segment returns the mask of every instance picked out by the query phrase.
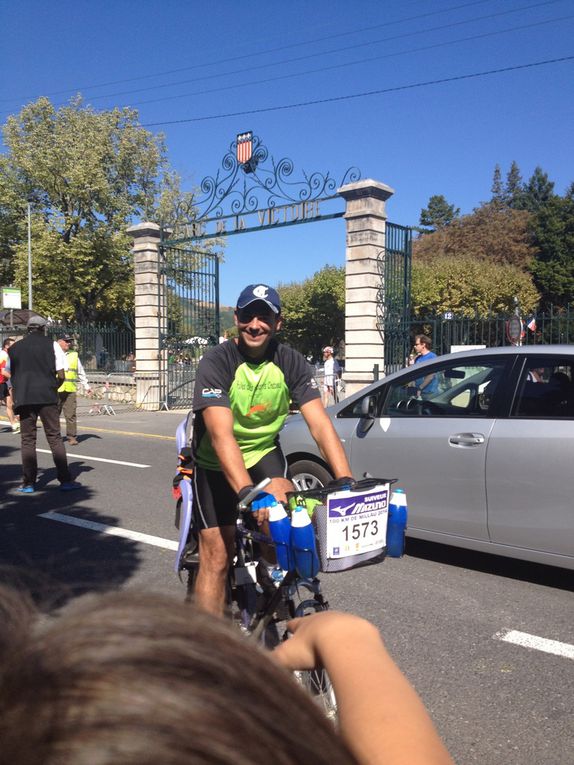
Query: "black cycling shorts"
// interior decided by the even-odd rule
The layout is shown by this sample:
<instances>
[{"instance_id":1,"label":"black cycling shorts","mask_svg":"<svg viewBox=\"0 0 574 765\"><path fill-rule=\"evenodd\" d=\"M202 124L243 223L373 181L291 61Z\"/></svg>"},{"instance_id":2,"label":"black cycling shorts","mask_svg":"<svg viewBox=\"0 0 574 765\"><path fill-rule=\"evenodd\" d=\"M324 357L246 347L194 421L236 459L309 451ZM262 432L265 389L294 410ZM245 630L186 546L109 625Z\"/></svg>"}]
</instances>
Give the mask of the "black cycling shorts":
<instances>
[{"instance_id":1,"label":"black cycling shorts","mask_svg":"<svg viewBox=\"0 0 574 765\"><path fill-rule=\"evenodd\" d=\"M193 478L194 510L194 521L197 529L210 528L235 525L237 518L237 495L230 486L221 471L208 470L195 465ZM254 484L258 483L265 478L290 477L287 462L279 444L272 451L267 454L255 465L247 470Z\"/></svg>"}]
</instances>

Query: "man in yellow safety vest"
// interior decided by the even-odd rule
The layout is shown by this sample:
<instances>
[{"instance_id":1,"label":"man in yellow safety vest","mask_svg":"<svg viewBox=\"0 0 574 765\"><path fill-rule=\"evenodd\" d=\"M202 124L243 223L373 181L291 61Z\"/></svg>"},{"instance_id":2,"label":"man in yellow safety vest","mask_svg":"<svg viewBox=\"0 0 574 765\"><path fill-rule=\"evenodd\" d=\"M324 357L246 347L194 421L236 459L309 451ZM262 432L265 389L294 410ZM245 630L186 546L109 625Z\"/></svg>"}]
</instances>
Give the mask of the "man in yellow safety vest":
<instances>
[{"instance_id":1,"label":"man in yellow safety vest","mask_svg":"<svg viewBox=\"0 0 574 765\"><path fill-rule=\"evenodd\" d=\"M91 389L77 351L70 350L74 339L71 335L65 334L57 340L66 355L68 368L65 374L65 380L58 389L60 415L63 411L65 417L67 442L70 447L78 445L77 436L77 390L78 382L84 387L87 393L91 393Z\"/></svg>"}]
</instances>

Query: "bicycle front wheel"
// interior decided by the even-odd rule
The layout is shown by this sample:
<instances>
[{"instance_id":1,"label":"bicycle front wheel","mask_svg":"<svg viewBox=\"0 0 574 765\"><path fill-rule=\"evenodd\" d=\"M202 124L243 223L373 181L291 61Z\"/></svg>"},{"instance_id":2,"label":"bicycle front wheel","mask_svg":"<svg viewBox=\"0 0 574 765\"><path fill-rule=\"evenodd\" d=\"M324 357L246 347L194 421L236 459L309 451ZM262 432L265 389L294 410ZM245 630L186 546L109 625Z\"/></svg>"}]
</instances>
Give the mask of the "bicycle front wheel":
<instances>
[{"instance_id":1,"label":"bicycle front wheel","mask_svg":"<svg viewBox=\"0 0 574 765\"><path fill-rule=\"evenodd\" d=\"M310 670L301 670L294 673L298 681L315 702L322 710L327 718L331 720L335 723L337 719L337 702L334 690L328 674L324 668ZM295 616L300 617L327 610L328 606L315 600L309 599L301 602L295 609Z\"/></svg>"}]
</instances>

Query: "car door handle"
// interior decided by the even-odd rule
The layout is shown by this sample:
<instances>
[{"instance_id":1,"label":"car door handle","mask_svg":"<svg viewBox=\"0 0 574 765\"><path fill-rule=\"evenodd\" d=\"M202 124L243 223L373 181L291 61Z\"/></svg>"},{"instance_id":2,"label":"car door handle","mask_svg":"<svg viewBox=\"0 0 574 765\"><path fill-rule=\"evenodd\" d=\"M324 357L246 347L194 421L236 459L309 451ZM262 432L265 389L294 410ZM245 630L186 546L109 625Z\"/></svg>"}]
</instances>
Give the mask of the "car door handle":
<instances>
[{"instance_id":1,"label":"car door handle","mask_svg":"<svg viewBox=\"0 0 574 765\"><path fill-rule=\"evenodd\" d=\"M479 433L458 433L449 437L449 443L461 446L476 446L484 443L485 439L484 435Z\"/></svg>"}]
</instances>

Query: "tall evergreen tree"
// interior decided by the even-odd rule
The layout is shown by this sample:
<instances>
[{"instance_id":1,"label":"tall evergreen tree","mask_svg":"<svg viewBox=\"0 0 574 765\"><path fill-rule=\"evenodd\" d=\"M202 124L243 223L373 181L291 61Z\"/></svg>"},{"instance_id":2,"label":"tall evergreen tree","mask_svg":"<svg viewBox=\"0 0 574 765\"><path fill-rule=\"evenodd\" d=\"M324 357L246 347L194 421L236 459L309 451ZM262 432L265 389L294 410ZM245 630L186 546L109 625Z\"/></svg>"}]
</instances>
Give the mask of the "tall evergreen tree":
<instances>
[{"instance_id":1,"label":"tall evergreen tree","mask_svg":"<svg viewBox=\"0 0 574 765\"><path fill-rule=\"evenodd\" d=\"M507 174L505 187L504 190L504 197L506 205L514 209L521 209L522 198L524 187L520 170L515 160L513 160Z\"/></svg>"},{"instance_id":2,"label":"tall evergreen tree","mask_svg":"<svg viewBox=\"0 0 574 765\"><path fill-rule=\"evenodd\" d=\"M448 203L446 199L443 195L434 195L430 197L427 207L421 210L420 219L420 225L425 227L433 231L444 228L460 215L460 208L455 208L455 206Z\"/></svg>"},{"instance_id":3,"label":"tall evergreen tree","mask_svg":"<svg viewBox=\"0 0 574 765\"><path fill-rule=\"evenodd\" d=\"M504 206L504 191L500 166L497 162L494 169L493 178L491 189L491 203L498 207Z\"/></svg>"},{"instance_id":4,"label":"tall evergreen tree","mask_svg":"<svg viewBox=\"0 0 574 765\"><path fill-rule=\"evenodd\" d=\"M532 212L536 212L552 198L554 189L554 182L550 181L547 173L543 171L541 167L537 166L528 182L525 186L520 203L520 209L524 209Z\"/></svg>"},{"instance_id":5,"label":"tall evergreen tree","mask_svg":"<svg viewBox=\"0 0 574 765\"><path fill-rule=\"evenodd\" d=\"M538 210L532 228L534 243L538 251L532 269L536 284L542 294L544 303L564 306L574 302L574 183L567 192L565 197L553 196Z\"/></svg>"}]
</instances>

